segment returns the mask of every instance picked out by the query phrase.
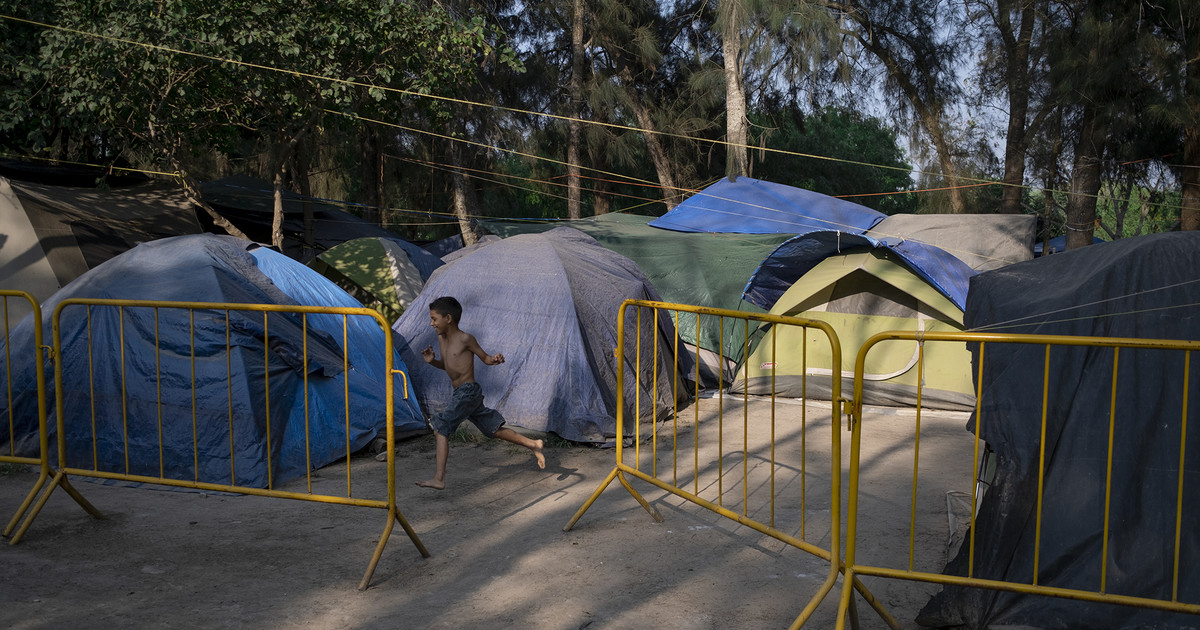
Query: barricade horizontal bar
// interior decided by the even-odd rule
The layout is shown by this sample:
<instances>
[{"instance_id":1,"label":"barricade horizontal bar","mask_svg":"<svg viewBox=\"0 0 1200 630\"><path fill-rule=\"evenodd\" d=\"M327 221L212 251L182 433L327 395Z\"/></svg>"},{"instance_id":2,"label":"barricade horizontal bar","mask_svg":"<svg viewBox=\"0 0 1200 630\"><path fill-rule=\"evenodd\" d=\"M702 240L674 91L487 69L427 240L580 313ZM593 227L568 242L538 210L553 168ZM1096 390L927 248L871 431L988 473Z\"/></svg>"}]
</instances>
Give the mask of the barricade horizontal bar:
<instances>
[{"instance_id":1,"label":"barricade horizontal bar","mask_svg":"<svg viewBox=\"0 0 1200 630\"><path fill-rule=\"evenodd\" d=\"M200 482L183 481L166 478L108 472L77 468L58 468L59 472L69 475L135 483L141 483L191 489L300 500L323 503L388 509L388 500L359 499L345 496L282 490Z\"/></svg>"},{"instance_id":2,"label":"barricade horizontal bar","mask_svg":"<svg viewBox=\"0 0 1200 630\"><path fill-rule=\"evenodd\" d=\"M1047 586L1026 584L979 578L971 578L943 574L860 565L856 565L853 570L857 575L909 580L940 584L982 588L1035 595L1042 595L1098 603L1118 604L1171 612L1178 612L1200 615L1200 605L1115 594L1109 594Z\"/></svg>"}]
</instances>

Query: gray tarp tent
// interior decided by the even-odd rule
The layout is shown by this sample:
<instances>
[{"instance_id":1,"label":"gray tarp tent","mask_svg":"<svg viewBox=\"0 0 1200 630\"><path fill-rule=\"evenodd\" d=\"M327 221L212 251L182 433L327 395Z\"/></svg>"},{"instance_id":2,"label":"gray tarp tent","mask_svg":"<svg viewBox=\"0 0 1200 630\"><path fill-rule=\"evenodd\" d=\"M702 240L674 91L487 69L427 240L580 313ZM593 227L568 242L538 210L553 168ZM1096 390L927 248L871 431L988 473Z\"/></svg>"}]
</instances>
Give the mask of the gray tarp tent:
<instances>
[{"instance_id":1,"label":"gray tarp tent","mask_svg":"<svg viewBox=\"0 0 1200 630\"><path fill-rule=\"evenodd\" d=\"M995 451L995 481L983 498L975 529L974 577L1030 583L1034 576L1035 541L1040 537L1037 584L1094 591L1100 588L1102 549L1107 545L1107 593L1171 599L1174 554L1179 553L1178 601L1200 604L1200 453L1200 432L1188 430L1184 451L1180 447L1185 391L1189 401L1200 400L1200 370L1185 371L1184 352L1157 350L1122 350L1114 399L1112 349L1056 346L1051 353L1045 444L1040 444L1044 345L987 344L983 362L980 437ZM967 329L1000 332L1194 340L1200 338L1200 233L1184 232L1129 238L1040 258L981 274L972 279L965 315ZM928 603L917 620L925 626L974 628L1024 626L1043 628L1196 628L1200 623L1194 616L1006 592L948 586ZM1111 403L1115 399L1111 509L1106 540L1104 514ZM952 575L966 575L969 547L965 542L945 571ZM1045 453L1045 478L1040 531L1037 516L1039 459ZM1191 403L1186 416L1190 428L1200 419ZM1181 524L1178 548L1175 541L1177 509ZM1182 480L1182 506L1176 496Z\"/></svg>"},{"instance_id":2,"label":"gray tarp tent","mask_svg":"<svg viewBox=\"0 0 1200 630\"><path fill-rule=\"evenodd\" d=\"M554 433L574 441L605 442L615 438L617 365L613 350L616 346L618 310L624 299L658 300L659 295L634 262L601 246L588 235L570 228L558 228L542 234L521 235L492 242L438 268L419 297L393 326L409 343L405 356L422 408L433 414L446 408L452 389L444 372L426 364L419 354L424 347L437 346L436 334L429 325L428 304L441 295L455 296L464 307L461 328L475 335L486 352L503 354L507 362L493 367L477 365L475 379L482 385L488 406L500 410L510 425ZM629 340L624 357L624 392L627 411L638 398L645 421L651 410L671 410L673 367L671 362L674 333L669 316L641 316L641 373L635 375L637 321L630 312L626 324ZM686 388L678 387L675 394L686 400ZM682 364L679 372L686 375L691 364ZM635 429L632 421L625 426L628 435ZM652 362L656 344L659 364Z\"/></svg>"}]
</instances>

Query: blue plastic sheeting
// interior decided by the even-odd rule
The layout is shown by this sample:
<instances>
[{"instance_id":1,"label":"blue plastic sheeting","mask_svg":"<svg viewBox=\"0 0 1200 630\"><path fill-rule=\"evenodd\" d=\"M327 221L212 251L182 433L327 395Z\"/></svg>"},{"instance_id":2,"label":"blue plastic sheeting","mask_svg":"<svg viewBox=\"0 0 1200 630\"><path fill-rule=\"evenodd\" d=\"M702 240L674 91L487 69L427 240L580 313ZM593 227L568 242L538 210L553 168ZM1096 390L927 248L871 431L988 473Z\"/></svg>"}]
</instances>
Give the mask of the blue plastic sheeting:
<instances>
[{"instance_id":1,"label":"blue plastic sheeting","mask_svg":"<svg viewBox=\"0 0 1200 630\"><path fill-rule=\"evenodd\" d=\"M378 432L384 432L385 389L386 377L383 350L385 342L384 335L389 334L393 339L393 369L408 372L401 356L404 339L379 325L375 319L364 316L343 316L328 314L308 314L308 326L339 341L343 339L343 321L350 347L351 401L363 412L377 416L376 425ZM362 308L362 304L336 285L307 266L268 248L252 245L249 251L262 271L285 293L300 305ZM407 397L403 396L406 378L393 374L394 399L393 424L398 430L417 430L427 428L412 385L408 383ZM321 418L345 418L345 407L324 408L331 401L341 405L344 400L341 380L322 380L308 384L320 393L313 401L319 408L309 410L310 417L316 414ZM338 437L344 434L344 428L338 426ZM366 421L368 417L362 416L357 421Z\"/></svg>"},{"instance_id":2,"label":"blue plastic sheeting","mask_svg":"<svg viewBox=\"0 0 1200 630\"><path fill-rule=\"evenodd\" d=\"M172 309L89 307L64 307L61 318L67 466L252 487L274 486L361 449L383 429L382 388L354 353L345 372L340 329L336 337L321 330L325 325L312 320L306 330L298 314L215 310L194 312ZM297 305L265 272L240 238L195 234L148 242L104 263L67 285L43 305L46 331L55 307L66 298L164 300ZM27 318L12 332L12 342L16 451L29 456L37 452L35 367L23 359L32 355L32 321ZM334 286L299 263L294 263L297 283ZM284 286L290 264L259 252ZM349 431L346 420L343 377L349 378L350 402ZM372 339L350 336L351 347L371 347ZM406 426L423 426L422 419L404 412ZM94 400L96 453L92 454ZM268 376L270 428L267 432ZM162 421L161 460L158 427ZM304 296L316 299L319 289Z\"/></svg>"},{"instance_id":3,"label":"blue plastic sheeting","mask_svg":"<svg viewBox=\"0 0 1200 630\"><path fill-rule=\"evenodd\" d=\"M430 327L429 302L443 295L455 297L464 307L460 328L474 335L486 353L505 355L505 363L493 366L475 362L474 378L483 388L486 406L499 410L510 425L554 433L569 440L600 443L614 440L617 399L617 324L619 308L624 299L659 300L659 294L633 261L599 245L596 240L573 228L561 227L544 233L513 236L472 251L440 268L415 301L392 327L409 341L405 355L422 408L432 414L446 409L453 389L445 372L425 363L419 353L426 347L438 348L437 333ZM655 410L670 410L674 374L690 374L691 366L684 356L676 373L672 364L674 332L670 316L643 313L640 320L630 311L624 324L628 341L624 358L624 392L626 408L631 412L636 399L646 421ZM642 340L640 364L636 362L638 337ZM634 422L626 422L626 435L633 435ZM680 387L676 393L685 399L687 389Z\"/></svg>"},{"instance_id":4,"label":"blue plastic sheeting","mask_svg":"<svg viewBox=\"0 0 1200 630\"><path fill-rule=\"evenodd\" d=\"M977 272L953 255L939 248L916 241L904 240L893 242L889 239L878 240L862 235L854 235L832 231L821 231L795 237L777 246L752 275L743 292L743 300L769 310L782 295L802 276L826 258L856 248L885 248L903 261L919 276L928 282L960 308L964 308L970 280Z\"/></svg>"},{"instance_id":5,"label":"blue plastic sheeting","mask_svg":"<svg viewBox=\"0 0 1200 630\"><path fill-rule=\"evenodd\" d=\"M735 182L725 178L693 195L670 211L649 223L653 227L686 232L726 232L756 234L802 234L817 230L832 230L858 234L864 233L886 216L881 213L860 205L811 191L740 176Z\"/></svg>"}]
</instances>

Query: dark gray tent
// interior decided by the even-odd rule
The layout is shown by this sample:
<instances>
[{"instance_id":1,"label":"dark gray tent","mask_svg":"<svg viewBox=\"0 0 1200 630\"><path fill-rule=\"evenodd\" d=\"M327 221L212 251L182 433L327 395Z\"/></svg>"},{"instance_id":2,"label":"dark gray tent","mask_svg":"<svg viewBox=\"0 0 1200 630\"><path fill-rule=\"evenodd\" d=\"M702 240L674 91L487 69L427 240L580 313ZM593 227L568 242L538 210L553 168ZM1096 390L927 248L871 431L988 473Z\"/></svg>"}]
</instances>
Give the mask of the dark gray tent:
<instances>
[{"instance_id":1,"label":"dark gray tent","mask_svg":"<svg viewBox=\"0 0 1200 630\"><path fill-rule=\"evenodd\" d=\"M200 233L201 227L189 202L177 187L159 183L148 183L112 189L60 186L0 178L0 278L4 279L4 289L26 291L39 300L45 300L80 275L138 244L166 237Z\"/></svg>"},{"instance_id":2,"label":"dark gray tent","mask_svg":"<svg viewBox=\"0 0 1200 630\"><path fill-rule=\"evenodd\" d=\"M976 521L974 577L1028 583L1034 578L1035 540L1039 540L1037 584L1096 592L1100 587L1105 544L1107 593L1171 600L1174 556L1179 553L1178 601L1200 604L1200 431L1189 430L1181 453L1183 409L1189 426L1196 427L1200 372L1193 363L1186 383L1183 351L1123 349L1119 355L1119 380L1113 393L1113 349L1054 347L1051 356L1044 445L1041 441L1042 395L1042 387L1045 346L995 343L986 346L983 365L980 437L995 451L995 481L985 495ZM1200 233L1179 232L1124 239L1023 262L973 277L964 314L967 329L1000 332L1191 340L1200 339ZM1200 622L1195 616L1007 592L946 586L924 609L917 620L924 625L976 628L1022 626L1050 628L1196 628ZM1106 537L1104 517L1110 410L1115 399L1110 511ZM969 551L965 542L945 572L966 576ZM1045 456L1041 520L1037 518L1039 460ZM1181 522L1176 546L1177 508ZM1176 496L1182 480L1182 506Z\"/></svg>"},{"instance_id":3,"label":"dark gray tent","mask_svg":"<svg viewBox=\"0 0 1200 630\"><path fill-rule=\"evenodd\" d=\"M475 335L486 352L504 354L506 363L490 367L478 365L474 377L482 385L488 406L500 410L510 425L554 433L573 441L606 442L615 438L616 388L618 364L614 356L619 308L624 299L659 300L659 295L634 262L599 245L594 239L573 228L558 228L542 234L521 235L492 242L438 268L419 297L393 326L408 341L404 356L422 409L431 414L443 410L449 401L452 387L444 372L426 364L419 355L423 348L437 345L436 334L429 325L428 304L441 295L455 296L464 306L461 328ZM654 317L643 313L641 364L637 364L634 340L639 328L631 311L626 322L628 340L624 359L624 392L627 411L639 399L644 420L652 410L671 410L673 367L671 362L674 333L669 316L663 314L655 327ZM678 374L689 374L689 364L680 364ZM675 394L686 399L686 388L678 387ZM630 422L625 429L631 435L634 428ZM658 363L653 362L656 343Z\"/></svg>"}]
</instances>

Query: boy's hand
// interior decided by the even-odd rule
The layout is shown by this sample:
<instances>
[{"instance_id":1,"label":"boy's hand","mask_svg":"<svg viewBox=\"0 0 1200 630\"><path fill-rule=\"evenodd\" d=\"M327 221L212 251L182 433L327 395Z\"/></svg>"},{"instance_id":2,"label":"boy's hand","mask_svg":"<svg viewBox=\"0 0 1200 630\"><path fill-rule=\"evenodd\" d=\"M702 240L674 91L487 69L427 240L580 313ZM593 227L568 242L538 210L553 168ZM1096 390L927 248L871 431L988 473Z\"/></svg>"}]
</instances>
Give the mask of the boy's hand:
<instances>
[{"instance_id":1,"label":"boy's hand","mask_svg":"<svg viewBox=\"0 0 1200 630\"><path fill-rule=\"evenodd\" d=\"M505 359L503 355L499 353L492 356L492 361L493 361L492 365L500 364L505 362Z\"/></svg>"},{"instance_id":2,"label":"boy's hand","mask_svg":"<svg viewBox=\"0 0 1200 630\"><path fill-rule=\"evenodd\" d=\"M435 359L435 355L431 345L430 346L422 350L422 358L428 363L432 363Z\"/></svg>"}]
</instances>

